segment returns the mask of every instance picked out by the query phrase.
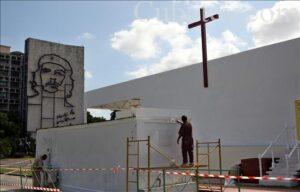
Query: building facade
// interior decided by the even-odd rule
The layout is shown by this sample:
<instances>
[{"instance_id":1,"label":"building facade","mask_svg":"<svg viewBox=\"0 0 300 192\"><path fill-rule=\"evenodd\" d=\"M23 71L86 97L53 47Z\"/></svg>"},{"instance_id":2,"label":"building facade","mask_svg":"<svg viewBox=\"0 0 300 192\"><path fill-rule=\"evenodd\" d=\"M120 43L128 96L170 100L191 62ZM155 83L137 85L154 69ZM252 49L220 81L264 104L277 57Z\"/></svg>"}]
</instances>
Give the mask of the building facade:
<instances>
[{"instance_id":1,"label":"building facade","mask_svg":"<svg viewBox=\"0 0 300 192\"><path fill-rule=\"evenodd\" d=\"M23 136L26 132L26 128L25 124L26 118L25 119L26 111L26 66L24 63L24 54L20 52L10 52L10 47L1 45L0 54L0 111L2 112L9 113L15 116L20 120L22 125L21 132Z\"/></svg>"},{"instance_id":2,"label":"building facade","mask_svg":"<svg viewBox=\"0 0 300 192\"><path fill-rule=\"evenodd\" d=\"M295 111L294 101L300 99L300 63L299 59L300 47L300 38L299 38L254 49L220 58L209 61L208 67L209 87L203 88L202 64L196 64L153 75L125 82L86 92L85 96L87 108L104 108L120 101L135 99L140 99L140 107L147 108L184 109L191 111L191 117L195 132L194 137L202 141L213 140L220 138L224 146L248 146L259 147L268 145L272 139L276 137L284 127L284 125L295 126Z\"/></svg>"},{"instance_id":3,"label":"building facade","mask_svg":"<svg viewBox=\"0 0 300 192\"><path fill-rule=\"evenodd\" d=\"M25 49L27 72L27 88L26 92L27 100L27 131L34 136L37 130L42 128L57 127L61 127L65 126L83 124L85 115L84 108L84 47L80 46L68 45L52 42L32 38L28 38L25 42Z\"/></svg>"},{"instance_id":4,"label":"building facade","mask_svg":"<svg viewBox=\"0 0 300 192\"><path fill-rule=\"evenodd\" d=\"M24 53L20 52L11 52L10 47L2 45L0 47L0 111L11 115L17 117L21 124L21 136L24 137L28 133L33 137L37 129L44 127L57 127L84 123L85 116L83 99L84 93L84 78L83 59L84 47L67 45L29 38L25 42L25 49Z\"/></svg>"}]
</instances>

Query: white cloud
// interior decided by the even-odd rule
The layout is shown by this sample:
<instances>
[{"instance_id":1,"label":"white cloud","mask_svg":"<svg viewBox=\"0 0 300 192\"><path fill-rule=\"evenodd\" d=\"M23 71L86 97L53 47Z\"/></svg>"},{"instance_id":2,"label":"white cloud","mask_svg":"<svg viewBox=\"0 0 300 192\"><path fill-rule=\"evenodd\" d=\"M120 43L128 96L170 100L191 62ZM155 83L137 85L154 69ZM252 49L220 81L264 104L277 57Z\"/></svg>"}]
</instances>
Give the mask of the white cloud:
<instances>
[{"instance_id":1,"label":"white cloud","mask_svg":"<svg viewBox=\"0 0 300 192\"><path fill-rule=\"evenodd\" d=\"M166 56L162 57L158 63L155 63L146 67L142 67L135 71L128 73L135 77L141 77L173 69L200 62L202 61L201 46L201 38L198 38L190 47L186 48L182 48L172 49ZM223 32L221 37L219 38L212 37L208 35L207 39L208 59L212 59L239 52L240 51L239 46L241 43L244 44L243 41L237 41L238 38L234 34L227 30L227 31ZM228 35L231 38L227 39Z\"/></svg>"},{"instance_id":2,"label":"white cloud","mask_svg":"<svg viewBox=\"0 0 300 192\"><path fill-rule=\"evenodd\" d=\"M224 11L233 11L246 12L252 9L253 8L249 3L240 1L225 1L220 4L220 9Z\"/></svg>"},{"instance_id":3,"label":"white cloud","mask_svg":"<svg viewBox=\"0 0 300 192\"><path fill-rule=\"evenodd\" d=\"M201 1L187 1L189 2L189 6L190 5L194 8L198 9L202 7L208 8L212 8L215 7L221 3L219 1L207 0L203 1L203 0Z\"/></svg>"},{"instance_id":4,"label":"white cloud","mask_svg":"<svg viewBox=\"0 0 300 192\"><path fill-rule=\"evenodd\" d=\"M115 49L120 51L126 54L135 59L145 59L154 58L159 55L161 50L160 46L162 42L167 42L173 47L181 47L190 40L185 36L186 28L174 22L163 23L163 22L155 18L153 19L140 19L134 20L130 26L130 30L122 30L115 33L111 39L111 46Z\"/></svg>"},{"instance_id":5,"label":"white cloud","mask_svg":"<svg viewBox=\"0 0 300 192\"><path fill-rule=\"evenodd\" d=\"M93 76L92 72L88 71L85 71L85 76L88 80L89 79L93 78Z\"/></svg>"},{"instance_id":6,"label":"white cloud","mask_svg":"<svg viewBox=\"0 0 300 192\"><path fill-rule=\"evenodd\" d=\"M181 46L172 46L170 51L157 62L149 65L143 65L138 67L138 69L127 73L129 75L133 77L141 77L173 69L196 63L202 61L201 48L201 38L196 39L194 42L184 33L185 38L190 40L185 44ZM217 38L208 35L207 39L208 49L208 58L211 59L235 53L240 52L240 47L246 46L246 43L238 37L228 30L223 32L221 37Z\"/></svg>"},{"instance_id":7,"label":"white cloud","mask_svg":"<svg viewBox=\"0 0 300 192\"><path fill-rule=\"evenodd\" d=\"M248 31L252 33L254 42L256 46L261 46L278 42L293 38L300 37L300 2L292 1L294 2L282 1L280 2L276 2L273 7L265 9L259 10L256 14L251 16L249 22L247 26Z\"/></svg>"},{"instance_id":8,"label":"white cloud","mask_svg":"<svg viewBox=\"0 0 300 192\"><path fill-rule=\"evenodd\" d=\"M96 38L94 35L88 32L86 32L78 36L78 39L83 40L91 40Z\"/></svg>"},{"instance_id":9,"label":"white cloud","mask_svg":"<svg viewBox=\"0 0 300 192\"><path fill-rule=\"evenodd\" d=\"M186 3L184 3L188 6L190 6L193 8L198 9L202 7L207 8L205 9L210 9L214 8L215 9L219 9L223 11L232 12L246 12L251 10L252 8L253 10L253 6L247 2L237 1L214 1L208 0L206 1L189 1Z\"/></svg>"},{"instance_id":10,"label":"white cloud","mask_svg":"<svg viewBox=\"0 0 300 192\"><path fill-rule=\"evenodd\" d=\"M122 30L115 33L111 39L111 45L113 48L122 52L134 59L143 59L153 64L143 64L137 67L137 69L133 71L127 72L127 74L133 77L141 77L180 67L196 63L202 61L201 49L201 38L193 40L188 36L186 26L173 22L163 22L155 18L153 19L138 19L132 22L129 30ZM245 42L230 31L229 30L225 30L220 37L214 37L207 34L208 58L211 59L239 52L242 47L246 46ZM163 50L165 54L159 57L159 52ZM155 56L157 61L152 61Z\"/></svg>"},{"instance_id":11,"label":"white cloud","mask_svg":"<svg viewBox=\"0 0 300 192\"><path fill-rule=\"evenodd\" d=\"M92 116L97 117L103 117L107 120L111 119L110 118L110 115L111 111L106 109L95 109L89 108L86 110L90 112Z\"/></svg>"}]
</instances>

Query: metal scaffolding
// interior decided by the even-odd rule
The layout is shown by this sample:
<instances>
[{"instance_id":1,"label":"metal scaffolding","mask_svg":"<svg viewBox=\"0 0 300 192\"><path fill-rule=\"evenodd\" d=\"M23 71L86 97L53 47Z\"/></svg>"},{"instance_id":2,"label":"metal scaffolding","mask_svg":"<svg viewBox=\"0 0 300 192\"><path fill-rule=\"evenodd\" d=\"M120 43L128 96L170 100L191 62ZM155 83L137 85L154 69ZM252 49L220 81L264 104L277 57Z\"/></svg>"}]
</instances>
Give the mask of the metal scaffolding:
<instances>
[{"instance_id":1,"label":"metal scaffolding","mask_svg":"<svg viewBox=\"0 0 300 192\"><path fill-rule=\"evenodd\" d=\"M211 173L211 171L218 171L218 173L222 174L222 169L221 146L220 139L216 142L201 142L196 141L196 164L192 167L181 167L170 157L166 155L160 150L152 145L150 141L150 135L146 138L141 140L130 138L132 139L127 138L127 146L126 169L126 192L133 191L153 191L162 191L166 192L171 190L176 191L223 191L223 179L205 178L200 178L198 173ZM168 161L174 166L160 167L151 166L151 150L152 150ZM145 152L147 153L146 166L141 166L140 158L141 156L141 144L146 144L147 148ZM212 155L216 150L218 153L218 169L211 169L211 161L213 157ZM191 173L193 174L177 175L169 174L178 171L186 173ZM132 161L131 157L135 157L136 162L132 165ZM201 152L204 145L206 152ZM143 185L139 182L144 181ZM135 146L135 150L131 149ZM206 160L206 164L202 163Z\"/></svg>"},{"instance_id":2,"label":"metal scaffolding","mask_svg":"<svg viewBox=\"0 0 300 192\"><path fill-rule=\"evenodd\" d=\"M213 170L219 170L219 174L222 175L222 159L221 146L221 142L219 138L217 142L200 142L196 141L196 160L197 164L196 169L196 174L197 176L200 172L199 167L203 167L207 169L207 173L210 174L212 170L211 165L212 158L216 157L211 155L215 152L217 152L218 160L218 168L214 168ZM204 178L196 177L196 183L197 191L223 191L223 183L224 183L223 179L208 178ZM203 148L203 152L202 152L201 148ZM205 164L203 164L203 160ZM203 182L200 181L202 180ZM217 182L215 181L218 180Z\"/></svg>"}]
</instances>

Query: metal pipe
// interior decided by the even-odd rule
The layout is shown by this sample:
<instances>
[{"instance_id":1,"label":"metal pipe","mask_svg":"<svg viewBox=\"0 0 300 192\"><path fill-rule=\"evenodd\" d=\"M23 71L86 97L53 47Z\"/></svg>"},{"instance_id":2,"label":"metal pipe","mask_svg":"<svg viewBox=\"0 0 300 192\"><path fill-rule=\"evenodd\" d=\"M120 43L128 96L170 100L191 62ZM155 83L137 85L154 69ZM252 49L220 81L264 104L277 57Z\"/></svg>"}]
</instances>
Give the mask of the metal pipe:
<instances>
[{"instance_id":1,"label":"metal pipe","mask_svg":"<svg viewBox=\"0 0 300 192\"><path fill-rule=\"evenodd\" d=\"M222 175L222 161L221 146L221 142L219 137L218 141L219 151L219 161L220 175ZM220 186L222 192L223 190L222 179L220 179Z\"/></svg>"},{"instance_id":2,"label":"metal pipe","mask_svg":"<svg viewBox=\"0 0 300 192\"><path fill-rule=\"evenodd\" d=\"M274 150L272 146L271 150L272 160L272 168L276 167L275 166L274 154Z\"/></svg>"},{"instance_id":3,"label":"metal pipe","mask_svg":"<svg viewBox=\"0 0 300 192\"><path fill-rule=\"evenodd\" d=\"M260 177L262 177L262 158L261 154L258 155L259 165Z\"/></svg>"},{"instance_id":4,"label":"metal pipe","mask_svg":"<svg viewBox=\"0 0 300 192\"><path fill-rule=\"evenodd\" d=\"M286 170L288 174L289 169L289 165L288 158L289 158L287 154L285 155L286 165Z\"/></svg>"},{"instance_id":5,"label":"metal pipe","mask_svg":"<svg viewBox=\"0 0 300 192\"><path fill-rule=\"evenodd\" d=\"M199 145L208 144L218 144L218 142L198 142Z\"/></svg>"},{"instance_id":6,"label":"metal pipe","mask_svg":"<svg viewBox=\"0 0 300 192\"><path fill-rule=\"evenodd\" d=\"M289 129L287 129L286 134L287 139L286 140L286 148L289 149Z\"/></svg>"},{"instance_id":7,"label":"metal pipe","mask_svg":"<svg viewBox=\"0 0 300 192\"><path fill-rule=\"evenodd\" d=\"M294 152L298 147L298 143L295 144L295 145L288 155L288 158L290 158Z\"/></svg>"},{"instance_id":8,"label":"metal pipe","mask_svg":"<svg viewBox=\"0 0 300 192\"><path fill-rule=\"evenodd\" d=\"M151 179L150 178L150 136L148 136L147 146L148 156L148 160L147 165L148 163L147 167L148 165L148 191L150 192L151 191L150 186Z\"/></svg>"},{"instance_id":9,"label":"metal pipe","mask_svg":"<svg viewBox=\"0 0 300 192\"><path fill-rule=\"evenodd\" d=\"M23 191L23 187L22 176L22 167L20 165L19 169L20 173L19 172L20 176L20 179L21 191Z\"/></svg>"},{"instance_id":10,"label":"metal pipe","mask_svg":"<svg viewBox=\"0 0 300 192\"><path fill-rule=\"evenodd\" d=\"M297 149L297 154L298 164L300 160L300 155L299 146Z\"/></svg>"},{"instance_id":11,"label":"metal pipe","mask_svg":"<svg viewBox=\"0 0 300 192\"><path fill-rule=\"evenodd\" d=\"M198 140L196 140L196 164L197 162L196 171L196 192L200 191L199 190L199 180L198 182L199 168L200 164L199 159L199 149L198 151L199 145Z\"/></svg>"},{"instance_id":12,"label":"metal pipe","mask_svg":"<svg viewBox=\"0 0 300 192\"><path fill-rule=\"evenodd\" d=\"M208 153L207 157L208 161L207 159L208 163L208 172L210 175L210 151L209 147L210 147L208 142L207 147L207 155Z\"/></svg>"},{"instance_id":13,"label":"metal pipe","mask_svg":"<svg viewBox=\"0 0 300 192\"><path fill-rule=\"evenodd\" d=\"M284 127L274 140L270 142L269 146L267 147L261 155L261 157L264 157L266 153L270 150L274 143L276 143L283 134L288 130L288 126L286 124Z\"/></svg>"},{"instance_id":14,"label":"metal pipe","mask_svg":"<svg viewBox=\"0 0 300 192\"><path fill-rule=\"evenodd\" d=\"M137 172L136 171L137 177L137 179L136 177L137 181L137 191L139 191L139 148L139 142L137 142L137 167L138 169L136 170Z\"/></svg>"},{"instance_id":15,"label":"metal pipe","mask_svg":"<svg viewBox=\"0 0 300 192\"><path fill-rule=\"evenodd\" d=\"M207 161L208 163L207 162L208 168L208 174L210 174L211 173L210 168L210 145L211 144L207 143L207 155L208 153L207 158L208 159ZM209 177L208 180L209 186L211 186L211 180Z\"/></svg>"},{"instance_id":16,"label":"metal pipe","mask_svg":"<svg viewBox=\"0 0 300 192\"><path fill-rule=\"evenodd\" d=\"M129 185L128 181L129 177L129 139L127 136L126 151L127 154L126 159L126 192L130 191L129 190Z\"/></svg>"},{"instance_id":17,"label":"metal pipe","mask_svg":"<svg viewBox=\"0 0 300 192\"><path fill-rule=\"evenodd\" d=\"M165 173L165 169L163 169L163 192L166 192L166 180L165 175L166 177Z\"/></svg>"}]
</instances>

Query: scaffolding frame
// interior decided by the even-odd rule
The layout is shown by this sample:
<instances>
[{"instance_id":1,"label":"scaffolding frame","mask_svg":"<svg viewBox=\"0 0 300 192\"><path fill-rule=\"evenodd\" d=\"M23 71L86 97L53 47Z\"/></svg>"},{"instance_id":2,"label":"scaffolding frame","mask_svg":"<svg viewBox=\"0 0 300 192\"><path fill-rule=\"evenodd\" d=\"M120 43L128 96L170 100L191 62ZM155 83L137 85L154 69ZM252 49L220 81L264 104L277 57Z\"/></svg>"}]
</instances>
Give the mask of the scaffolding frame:
<instances>
[{"instance_id":1,"label":"scaffolding frame","mask_svg":"<svg viewBox=\"0 0 300 192\"><path fill-rule=\"evenodd\" d=\"M147 177L147 187L149 192L150 190L150 184L151 180L150 175L150 136L148 136L147 139L141 140L136 140L132 139L130 140L127 136L127 145L126 149L127 153L126 162L126 192L130 191L129 190L129 184L132 183L136 183L136 186L138 192L139 186L139 180L140 162L140 144L144 142L146 142L147 148L147 168L148 172ZM132 167L130 167L130 161L129 157L131 156L136 156L136 167L134 168L136 172L136 179L135 181L131 180L129 180L129 172ZM133 143L137 144L137 149L136 153L130 153L130 144Z\"/></svg>"},{"instance_id":2,"label":"scaffolding frame","mask_svg":"<svg viewBox=\"0 0 300 192\"><path fill-rule=\"evenodd\" d=\"M211 155L216 149L218 152L218 164L219 168L216 170L219 170L219 174L222 175L222 158L221 145L221 141L219 138L218 141L214 142L198 142L200 141L196 140L196 160L197 164L196 169L196 175L197 175L200 173L199 167L207 167L208 174L210 174L212 170L211 167ZM219 181L219 189L215 189L212 184L211 182L212 178L206 178L207 181L208 179L208 185L207 183L206 189L210 191L223 191L223 179L220 178ZM196 179L196 186L197 192L199 191L200 181L199 183L200 178L197 176ZM200 148L202 147L206 148L206 152L202 153L200 152ZM202 161L206 159L207 160L207 164L202 165L201 162ZM213 147L212 151L211 148L211 147Z\"/></svg>"},{"instance_id":3,"label":"scaffolding frame","mask_svg":"<svg viewBox=\"0 0 300 192\"><path fill-rule=\"evenodd\" d=\"M152 145L151 146L150 137L149 135L146 139L142 139L140 140L127 137L126 154L126 192L129 192L130 184L135 182L137 191L138 192L140 191L139 179L140 175L140 171L147 172L147 177L146 188L148 192L155 188L161 188L165 192L169 190L167 189L178 185L183 185L183 189L180 191L183 191L187 185L195 183L196 187L196 192L201 191L200 187L200 177L198 176L203 169L200 169L200 167L206 167L209 174L213 171L217 171L222 175L222 163L221 142L219 138L217 142L199 142L196 139L196 164L192 167L181 167L171 158L166 155L161 151ZM196 176L189 176L185 183L176 183L166 185L167 170L171 170L176 171L178 170L183 171L194 171ZM174 167L151 167L151 149L175 165ZM145 142L147 146L147 167L140 167L140 145ZM208 178L208 184L205 191L223 191L223 179L219 179L219 186L218 190L211 182L212 178ZM211 169L211 153L216 150L218 150L218 161L219 169ZM151 187L151 172L158 171L160 172L158 176L154 181L153 185ZM136 156L136 164L134 167L130 166L130 156ZM130 180L129 175L130 171L135 171L136 175L135 180ZM136 144L136 152L131 152L130 148L132 144ZM200 149L205 144L207 153L200 153ZM162 187L154 187L158 179L160 183L164 183ZM200 162L205 159L207 159L207 164L205 165ZM163 181L158 177L162 176ZM212 146L214 148L211 150Z\"/></svg>"}]
</instances>

